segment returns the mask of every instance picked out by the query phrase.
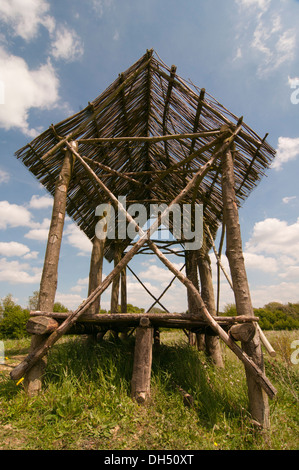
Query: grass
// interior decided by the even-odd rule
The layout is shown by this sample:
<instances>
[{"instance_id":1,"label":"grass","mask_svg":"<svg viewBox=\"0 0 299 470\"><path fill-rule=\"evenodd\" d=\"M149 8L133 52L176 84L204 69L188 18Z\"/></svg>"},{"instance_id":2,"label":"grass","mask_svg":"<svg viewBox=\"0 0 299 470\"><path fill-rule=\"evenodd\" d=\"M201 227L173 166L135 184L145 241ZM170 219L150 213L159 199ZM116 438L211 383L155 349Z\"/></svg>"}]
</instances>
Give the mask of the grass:
<instances>
[{"instance_id":1,"label":"grass","mask_svg":"<svg viewBox=\"0 0 299 470\"><path fill-rule=\"evenodd\" d=\"M130 399L130 384L133 360L134 338L130 338L125 342L116 341L109 338L100 343L94 343L83 337L66 337L57 343L49 355L43 390L38 396L28 399L21 384L17 385L8 376L10 366L19 362L21 355L28 353L29 339L5 341L6 367L0 366L0 449L13 449L82 450L86 449L113 450L195 450L199 449L248 450L293 450L298 448L298 365L291 363L292 341L298 339L298 331L288 332L271 332L267 335L277 351L276 359L265 355L266 374L278 390L278 396L270 402L271 418L271 430L266 433L260 431L252 424L248 410L247 388L243 366L227 348L223 346L225 370L216 370L206 359L204 355L187 344L183 333L175 331L161 332L162 343L158 351L154 351L151 386L152 390L151 399L147 405L138 405ZM194 407L186 407L177 386L181 387L193 396Z\"/></svg>"}]
</instances>

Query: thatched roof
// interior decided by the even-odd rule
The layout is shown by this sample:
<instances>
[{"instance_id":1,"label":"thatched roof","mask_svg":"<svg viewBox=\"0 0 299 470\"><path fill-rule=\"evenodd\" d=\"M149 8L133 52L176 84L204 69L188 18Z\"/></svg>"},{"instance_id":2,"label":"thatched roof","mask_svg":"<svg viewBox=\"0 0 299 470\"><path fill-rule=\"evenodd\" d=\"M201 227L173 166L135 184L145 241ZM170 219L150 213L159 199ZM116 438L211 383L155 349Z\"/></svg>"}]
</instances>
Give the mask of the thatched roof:
<instances>
[{"instance_id":1,"label":"thatched roof","mask_svg":"<svg viewBox=\"0 0 299 470\"><path fill-rule=\"evenodd\" d=\"M148 52L124 72L99 96L88 104L83 110L48 129L23 148L17 151L16 155L53 196L62 163L65 139L78 141L78 152L85 157L95 172L115 196L126 196L128 202L139 201L149 205L151 201L169 203L186 185L196 170L211 158L214 147L208 149L167 174L166 170L213 141L224 125L235 128L239 118L230 112L209 94L179 77L174 66L169 69L153 51ZM268 143L243 123L242 128L235 140L235 177L238 202L242 202L256 185L273 159L275 152ZM94 236L95 216L95 206L107 201L106 193L96 188L80 164L75 162L74 173L69 188L67 202L67 213L91 240ZM222 219L221 166L220 161L205 177L195 195L195 201L204 204L204 217L212 232L216 231ZM211 130L211 135L189 138L160 141L114 141L88 142L83 139L126 137L146 137L179 134L203 133ZM191 202L193 194L189 194L185 202ZM117 172L121 172L126 178L121 177ZM114 170L113 174L107 167Z\"/></svg>"}]
</instances>

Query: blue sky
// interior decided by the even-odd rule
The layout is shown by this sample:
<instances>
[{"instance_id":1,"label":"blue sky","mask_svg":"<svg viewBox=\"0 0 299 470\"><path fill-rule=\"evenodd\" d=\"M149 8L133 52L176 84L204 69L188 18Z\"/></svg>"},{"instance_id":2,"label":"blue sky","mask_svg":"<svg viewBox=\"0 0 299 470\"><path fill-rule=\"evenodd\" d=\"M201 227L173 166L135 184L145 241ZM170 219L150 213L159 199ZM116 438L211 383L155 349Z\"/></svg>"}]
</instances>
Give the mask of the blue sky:
<instances>
[{"instance_id":1,"label":"blue sky","mask_svg":"<svg viewBox=\"0 0 299 470\"><path fill-rule=\"evenodd\" d=\"M299 302L299 193L298 189L299 159L299 2L294 0L129 0L1 0L0 7L0 290L0 299L10 292L21 305L26 306L30 295L38 289L51 213L52 199L16 157L13 153L52 124L58 122L83 108L106 88L123 71L142 56L147 49L153 48L168 66L176 64L178 75L205 89L232 112L240 117L262 137L269 132L268 142L277 150L276 162L244 204L240 212L244 253L254 307L259 307L271 301ZM56 299L73 309L86 297L91 244L67 217L65 225L59 268L59 279ZM138 256L129 264L157 297L173 277L155 256ZM176 281L162 302L170 311L183 311L187 308L185 288ZM153 301L130 274L128 286L129 302L147 309ZM221 306L234 301L229 287L223 277L221 285ZM109 291L102 298L102 306L109 309ZM103 273L108 274L112 267L105 261ZM181 258L171 257L177 266L181 267ZM212 254L212 265L215 272L215 261Z\"/></svg>"}]
</instances>

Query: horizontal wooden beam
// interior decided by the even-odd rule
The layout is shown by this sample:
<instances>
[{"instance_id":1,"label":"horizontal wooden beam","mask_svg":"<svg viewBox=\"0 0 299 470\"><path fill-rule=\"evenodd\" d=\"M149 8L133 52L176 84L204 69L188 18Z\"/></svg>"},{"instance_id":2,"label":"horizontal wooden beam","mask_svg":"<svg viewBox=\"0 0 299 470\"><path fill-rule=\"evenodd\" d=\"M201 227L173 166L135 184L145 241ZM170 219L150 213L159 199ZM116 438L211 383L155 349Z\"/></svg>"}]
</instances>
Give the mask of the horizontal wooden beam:
<instances>
[{"instance_id":1,"label":"horizontal wooden beam","mask_svg":"<svg viewBox=\"0 0 299 470\"><path fill-rule=\"evenodd\" d=\"M197 133L173 134L160 135L152 136L124 136L120 137L100 138L84 138L76 140L79 143L89 144L110 143L121 143L125 142L142 143L155 143L163 141L174 140L192 139L197 138L215 136L220 135L221 131L220 129L215 129L217 130L199 132Z\"/></svg>"},{"instance_id":2,"label":"horizontal wooden beam","mask_svg":"<svg viewBox=\"0 0 299 470\"><path fill-rule=\"evenodd\" d=\"M125 313L103 314L93 314L83 313L76 321L81 322L112 323L131 321L135 321L139 322L141 318L146 317L151 321L168 320L184 320L204 324L208 324L205 320L196 315L189 315L178 313ZM253 322L258 322L260 318L254 316L237 315L239 316L218 316L214 318L217 323L225 323L229 324ZM41 311L30 311L30 317L43 316L53 318L57 320L64 320L74 313L71 311L63 313Z\"/></svg>"}]
</instances>

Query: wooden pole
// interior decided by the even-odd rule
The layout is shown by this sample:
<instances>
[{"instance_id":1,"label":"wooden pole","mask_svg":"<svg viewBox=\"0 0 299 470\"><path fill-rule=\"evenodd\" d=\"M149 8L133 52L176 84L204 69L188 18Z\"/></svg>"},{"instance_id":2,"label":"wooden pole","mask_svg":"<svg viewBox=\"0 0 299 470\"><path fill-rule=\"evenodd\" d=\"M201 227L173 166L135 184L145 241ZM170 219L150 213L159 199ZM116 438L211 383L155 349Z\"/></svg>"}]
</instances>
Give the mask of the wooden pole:
<instances>
[{"instance_id":1,"label":"wooden pole","mask_svg":"<svg viewBox=\"0 0 299 470\"><path fill-rule=\"evenodd\" d=\"M121 287L120 292L120 296L121 300L120 302L121 308L121 312L126 313L127 313L127 284L126 265L121 272L120 287ZM125 339L127 336L128 329L120 333L120 335L121 339Z\"/></svg>"},{"instance_id":2,"label":"wooden pole","mask_svg":"<svg viewBox=\"0 0 299 470\"><path fill-rule=\"evenodd\" d=\"M120 277L120 273L114 277L112 284L111 295L111 300L110 309L111 313L117 313L118 311L119 297ZM121 260L122 256L121 257L121 252L118 245L116 243L115 247L114 260L114 268L118 265Z\"/></svg>"},{"instance_id":3,"label":"wooden pole","mask_svg":"<svg viewBox=\"0 0 299 470\"><path fill-rule=\"evenodd\" d=\"M193 250L185 250L185 254L186 274L187 278L191 281L197 290L199 291L199 285L197 271L197 251ZM197 345L198 350L205 350L204 334L197 334L189 332L188 338L189 340L189 344L193 346ZM200 315L200 311L193 296L191 292L187 290L188 311L189 315Z\"/></svg>"},{"instance_id":4,"label":"wooden pole","mask_svg":"<svg viewBox=\"0 0 299 470\"><path fill-rule=\"evenodd\" d=\"M119 312L118 311L120 286L120 283L121 271L120 273L115 276L112 282L111 295L111 299L110 308L111 314ZM114 267L115 269L120 262L122 258L122 255L119 244L115 244L114 263ZM113 335L116 339L118 337L118 333L117 331L113 331Z\"/></svg>"},{"instance_id":5,"label":"wooden pole","mask_svg":"<svg viewBox=\"0 0 299 470\"><path fill-rule=\"evenodd\" d=\"M70 150L66 150L65 156L56 186L53 205L51 223L49 231L43 269L40 286L38 308L40 310L53 310L57 286L57 278L59 258L65 216L66 206L67 192L72 173L74 161L74 155ZM24 386L26 391L29 396L34 396L40 392L42 385L42 378L46 365L46 357L44 356L25 375L24 380ZM39 335L32 335L31 341L30 352L34 351L35 349L44 345L47 336ZM77 150L77 144L73 142L69 145L75 150Z\"/></svg>"},{"instance_id":6,"label":"wooden pole","mask_svg":"<svg viewBox=\"0 0 299 470\"><path fill-rule=\"evenodd\" d=\"M213 246L213 248L217 261L217 268L221 269L227 280L232 290L233 290L233 285L231 280L222 263L221 262L220 254L220 250L217 252L214 242L214 241L208 226L206 226L206 229L210 239ZM259 332L260 338L261 341L264 346L269 354L273 357L275 357L276 353L274 349L270 343L262 330L258 324L257 323L256 327ZM219 299L219 292L218 290L217 307L217 311L218 313ZM218 284L217 288L219 289L219 273L218 276ZM220 248L221 248L222 243L221 244L222 240L220 242ZM224 234L224 230L223 229L222 234L223 235Z\"/></svg>"},{"instance_id":7,"label":"wooden pole","mask_svg":"<svg viewBox=\"0 0 299 470\"><path fill-rule=\"evenodd\" d=\"M48 240L45 257L43 270L41 280L39 296L39 310L52 310L55 299L55 297L57 286L57 277L59 258L66 209L67 193L69 183L71 178L74 161L74 156L70 150L67 150L65 156L56 186L53 206L51 223L49 231ZM70 145L75 150L77 150L77 144L73 141Z\"/></svg>"},{"instance_id":8,"label":"wooden pole","mask_svg":"<svg viewBox=\"0 0 299 470\"><path fill-rule=\"evenodd\" d=\"M228 149L225 153L223 164L222 185L224 214L224 218L226 227L226 253L229 263L237 311L239 314L250 315L254 315L244 261L242 246L241 233L235 193L235 184L233 159L231 151ZM254 376L245 363L250 409L253 419L260 423L263 428L269 428L270 423L269 418L269 409L268 398L260 384L256 380ZM254 338L250 341L242 343L242 347L246 354L250 357L260 370L264 372L264 366L261 345L257 329Z\"/></svg>"},{"instance_id":9,"label":"wooden pole","mask_svg":"<svg viewBox=\"0 0 299 470\"><path fill-rule=\"evenodd\" d=\"M211 262L209 257L207 245L204 238L204 242L202 248L198 251L198 255L197 260L200 279L201 291L201 295L207 309L211 315L216 316L216 312L214 292L212 277ZM224 367L219 339L219 336L213 336L206 334L205 337L206 352L212 359L215 365L222 368Z\"/></svg>"},{"instance_id":10,"label":"wooden pole","mask_svg":"<svg viewBox=\"0 0 299 470\"><path fill-rule=\"evenodd\" d=\"M93 241L93 245L90 264L88 296L95 290L102 281L103 265L104 249L105 243L105 239L100 239L95 236ZM98 296L91 305L89 310L91 314L95 314L99 313L100 307L100 296Z\"/></svg>"},{"instance_id":11,"label":"wooden pole","mask_svg":"<svg viewBox=\"0 0 299 470\"><path fill-rule=\"evenodd\" d=\"M150 381L151 377L152 355L153 330L150 326L150 322L148 318L144 317L140 319L140 324L136 331L136 335L134 357L133 371L131 385L131 396L139 403L143 403L150 398Z\"/></svg>"},{"instance_id":12,"label":"wooden pole","mask_svg":"<svg viewBox=\"0 0 299 470\"><path fill-rule=\"evenodd\" d=\"M218 129L214 130L208 131L203 132L182 134L170 134L151 136L129 136L106 138L86 138L78 139L79 144L80 143L96 144L101 143L114 143L133 142L142 143L146 142L153 143L157 143L163 141L174 140L193 139L214 136L218 136L222 132Z\"/></svg>"}]
</instances>

